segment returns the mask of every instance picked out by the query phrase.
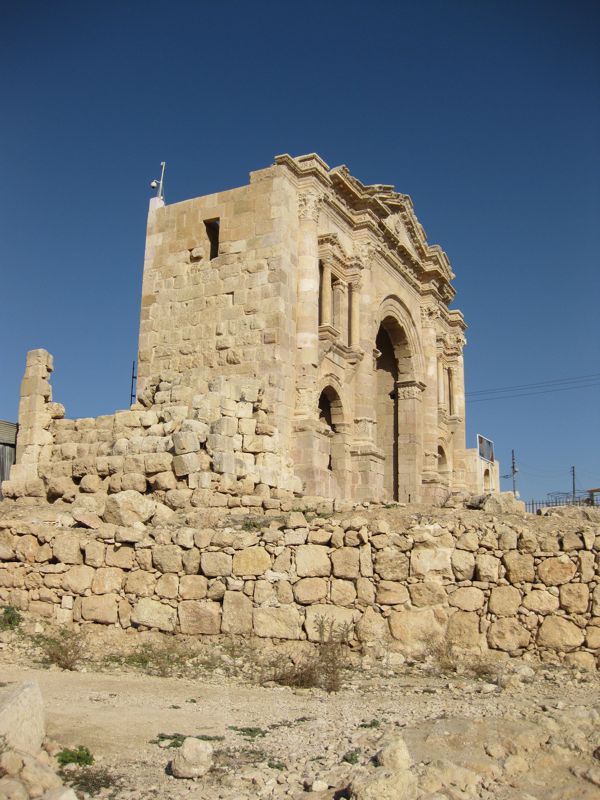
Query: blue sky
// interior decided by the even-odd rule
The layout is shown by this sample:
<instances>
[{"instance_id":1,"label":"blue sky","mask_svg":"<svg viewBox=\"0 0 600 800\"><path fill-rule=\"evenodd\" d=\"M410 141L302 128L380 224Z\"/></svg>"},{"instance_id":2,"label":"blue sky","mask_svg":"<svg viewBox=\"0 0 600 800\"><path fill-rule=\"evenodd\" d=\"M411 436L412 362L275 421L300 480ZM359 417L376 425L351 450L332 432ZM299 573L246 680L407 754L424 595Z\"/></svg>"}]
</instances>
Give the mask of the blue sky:
<instances>
[{"instance_id":1,"label":"blue sky","mask_svg":"<svg viewBox=\"0 0 600 800\"><path fill-rule=\"evenodd\" d=\"M344 163L364 182L392 183L410 195L430 241L443 245L456 273L457 301L469 324L465 354L468 392L600 374L598 227L600 216L600 4L591 0L367 2L108 2L4 2L0 30L1 151L0 238L2 341L0 352L0 418L15 419L26 350L43 346L55 355L54 398L66 404L68 416L92 416L128 406L131 361L135 357L149 179L156 176L161 159L167 161L166 198L171 202L246 183L248 171L271 164L274 154L318 152L331 166ZM479 431L493 439L505 473L514 447L520 467L518 486L527 499L570 487L569 468L576 464L578 487L600 486L600 379L585 388L468 404L469 444Z\"/></svg>"}]
</instances>

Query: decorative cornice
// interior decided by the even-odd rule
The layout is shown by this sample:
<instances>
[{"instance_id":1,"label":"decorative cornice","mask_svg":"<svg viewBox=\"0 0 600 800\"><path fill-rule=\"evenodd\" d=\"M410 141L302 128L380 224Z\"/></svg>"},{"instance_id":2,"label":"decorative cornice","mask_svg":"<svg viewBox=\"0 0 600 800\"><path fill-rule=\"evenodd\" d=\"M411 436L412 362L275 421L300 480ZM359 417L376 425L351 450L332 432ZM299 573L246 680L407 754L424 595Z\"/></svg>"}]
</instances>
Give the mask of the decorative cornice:
<instances>
[{"instance_id":1,"label":"decorative cornice","mask_svg":"<svg viewBox=\"0 0 600 800\"><path fill-rule=\"evenodd\" d=\"M379 256L383 257L386 263L402 275L420 294L431 293L447 305L456 294L450 283L454 277L447 255L438 245L429 245L425 231L415 215L410 197L396 192L393 186L381 184L366 185L350 174L348 168L343 165L331 169L317 154L312 153L294 158L287 154L275 157L275 165L286 167L301 194L310 187L319 188L325 193L324 204L356 231L368 231L377 242L380 248ZM301 217L314 219L315 210L301 208Z\"/></svg>"}]
</instances>

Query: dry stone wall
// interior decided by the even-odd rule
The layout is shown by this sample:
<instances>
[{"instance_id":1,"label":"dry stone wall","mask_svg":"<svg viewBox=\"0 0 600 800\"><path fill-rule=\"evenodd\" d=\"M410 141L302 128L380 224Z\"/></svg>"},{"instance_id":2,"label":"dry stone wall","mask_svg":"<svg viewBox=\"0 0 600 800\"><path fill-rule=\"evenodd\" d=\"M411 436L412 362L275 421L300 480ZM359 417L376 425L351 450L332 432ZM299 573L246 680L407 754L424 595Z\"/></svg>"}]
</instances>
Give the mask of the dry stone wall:
<instances>
[{"instance_id":1,"label":"dry stone wall","mask_svg":"<svg viewBox=\"0 0 600 800\"><path fill-rule=\"evenodd\" d=\"M0 601L58 622L100 623L191 635L234 634L289 640L319 640L321 620L346 631L353 642L382 651L389 649L419 658L438 640L460 648L501 651L516 656L531 650L593 668L600 654L600 582L598 578L600 522L595 511L584 511L582 518L536 517L528 515L493 516L480 511L437 510L426 514L382 510L338 516L322 504L319 512L260 510L261 516L236 516L225 510L180 512L167 521L156 520L156 502L131 489L103 496L94 513L79 502L40 507L39 514L6 500L0 518Z\"/></svg>"}]
</instances>

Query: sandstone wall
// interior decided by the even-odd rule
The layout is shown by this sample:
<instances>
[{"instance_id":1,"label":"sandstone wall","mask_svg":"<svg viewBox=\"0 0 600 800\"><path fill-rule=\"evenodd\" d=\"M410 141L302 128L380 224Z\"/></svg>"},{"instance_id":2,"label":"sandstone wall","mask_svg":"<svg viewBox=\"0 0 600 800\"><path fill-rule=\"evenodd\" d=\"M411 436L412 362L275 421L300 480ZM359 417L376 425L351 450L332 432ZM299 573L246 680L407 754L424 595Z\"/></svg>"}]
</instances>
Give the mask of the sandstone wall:
<instances>
[{"instance_id":1,"label":"sandstone wall","mask_svg":"<svg viewBox=\"0 0 600 800\"><path fill-rule=\"evenodd\" d=\"M176 508L206 506L253 506L279 508L278 500L301 490L300 480L294 476L290 460L281 453L279 430L268 421L271 408L265 401L261 382L256 379L215 378L195 391L181 383L177 375L146 387L142 403L136 404L132 409L96 418L64 419L64 406L53 402L49 380L52 369L52 358L45 350L29 352L21 391L31 393L22 397L18 441L22 460L11 469L11 480L3 482L3 495L10 498L43 498L72 502L83 494L81 502L94 512L108 495L128 489L153 496L164 519Z\"/></svg>"},{"instance_id":2,"label":"sandstone wall","mask_svg":"<svg viewBox=\"0 0 600 800\"><path fill-rule=\"evenodd\" d=\"M268 511L259 516L234 517L226 510L213 509L211 525L205 511L184 512L164 523L157 517L157 502L132 490L107 495L94 514L79 502L47 506L36 522L31 510L6 500L0 520L0 601L59 622L92 622L194 635L238 634L289 640L318 639L320 617L347 628L353 641L418 657L439 639L461 648L501 650L514 656L531 651L592 667L600 656L600 582L598 578L600 522L594 510L577 519L523 515L501 517L475 511L438 511L427 514L380 510L359 515L332 515L332 502L315 507L321 513Z\"/></svg>"}]
</instances>

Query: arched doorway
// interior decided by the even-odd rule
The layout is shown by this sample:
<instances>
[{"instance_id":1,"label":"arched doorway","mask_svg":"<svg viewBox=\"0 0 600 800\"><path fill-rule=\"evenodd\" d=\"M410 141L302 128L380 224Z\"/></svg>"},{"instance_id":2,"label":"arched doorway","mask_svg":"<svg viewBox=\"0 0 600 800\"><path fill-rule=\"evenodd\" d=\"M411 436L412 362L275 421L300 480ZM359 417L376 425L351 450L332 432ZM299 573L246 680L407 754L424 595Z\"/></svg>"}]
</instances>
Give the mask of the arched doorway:
<instances>
[{"instance_id":1,"label":"arched doorway","mask_svg":"<svg viewBox=\"0 0 600 800\"><path fill-rule=\"evenodd\" d=\"M486 493L491 491L491 477L489 468L485 468L483 475L483 488Z\"/></svg>"},{"instance_id":2,"label":"arched doorway","mask_svg":"<svg viewBox=\"0 0 600 800\"><path fill-rule=\"evenodd\" d=\"M383 451L385 457L384 468L384 489L389 499L398 500L398 395L397 391L398 371L398 365L391 338L382 322L376 337L376 348L379 354L376 361L377 391L376 413L377 417L377 447Z\"/></svg>"},{"instance_id":3,"label":"arched doorway","mask_svg":"<svg viewBox=\"0 0 600 800\"><path fill-rule=\"evenodd\" d=\"M344 497L347 474L346 453L346 445L347 433L344 419L342 403L338 393L332 386L328 385L321 392L318 403L319 419L321 426L321 442L319 458L319 470L324 480L328 484L329 496Z\"/></svg>"},{"instance_id":4,"label":"arched doorway","mask_svg":"<svg viewBox=\"0 0 600 800\"><path fill-rule=\"evenodd\" d=\"M438 472L443 483L449 483L450 473L450 467L446 453L445 449L440 445L438 448Z\"/></svg>"}]
</instances>

